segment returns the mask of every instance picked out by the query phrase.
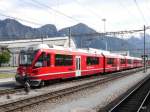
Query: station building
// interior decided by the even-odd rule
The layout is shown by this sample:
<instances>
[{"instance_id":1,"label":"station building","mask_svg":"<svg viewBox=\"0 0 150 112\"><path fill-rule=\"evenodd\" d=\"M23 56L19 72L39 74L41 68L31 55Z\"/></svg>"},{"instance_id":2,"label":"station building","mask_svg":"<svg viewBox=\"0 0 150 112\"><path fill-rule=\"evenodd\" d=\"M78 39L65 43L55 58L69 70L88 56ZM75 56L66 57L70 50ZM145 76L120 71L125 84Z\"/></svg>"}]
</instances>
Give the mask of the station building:
<instances>
[{"instance_id":1,"label":"station building","mask_svg":"<svg viewBox=\"0 0 150 112\"><path fill-rule=\"evenodd\" d=\"M29 46L36 45L43 43L48 45L52 47L55 46L59 46L67 48L69 47L72 48L76 48L76 46L75 42L71 37L69 40L69 37L52 37L54 38L50 38L36 39L21 40L7 41L0 41L0 50L3 49L7 49L9 50L11 54L11 58L9 64L8 62L7 66L18 66L18 59L20 50L22 50Z\"/></svg>"}]
</instances>

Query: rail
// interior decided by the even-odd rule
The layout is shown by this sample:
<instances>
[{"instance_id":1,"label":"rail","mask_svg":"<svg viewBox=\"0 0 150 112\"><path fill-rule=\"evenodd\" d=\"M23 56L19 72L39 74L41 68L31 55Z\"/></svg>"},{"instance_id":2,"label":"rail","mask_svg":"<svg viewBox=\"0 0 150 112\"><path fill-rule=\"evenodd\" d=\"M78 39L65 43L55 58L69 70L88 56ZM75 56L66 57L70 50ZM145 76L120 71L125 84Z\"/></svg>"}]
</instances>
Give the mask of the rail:
<instances>
[{"instance_id":1,"label":"rail","mask_svg":"<svg viewBox=\"0 0 150 112\"><path fill-rule=\"evenodd\" d=\"M119 111L124 112L139 112L142 108L145 101L149 95L150 94L149 90L150 92L150 76L147 77L143 80L135 87L134 88L129 94L125 94L124 97L125 98L123 98L119 101L120 102L116 104L108 111L111 112L121 112Z\"/></svg>"},{"instance_id":2,"label":"rail","mask_svg":"<svg viewBox=\"0 0 150 112\"><path fill-rule=\"evenodd\" d=\"M140 69L136 69L135 71L135 69L121 72L113 73L113 75L112 75L108 78L109 77L102 79L97 79L90 82L82 83L82 84L80 83L74 86L65 88L60 90L57 90L52 92L44 93L40 95L35 96L22 99L21 99L7 103L3 104L0 105L0 111L3 112L16 111L14 110L22 109L28 106L32 106L33 104L37 104L44 101L60 97L61 96L67 95L71 93L72 93L88 88L104 83L117 79L128 76L128 75L132 75L131 74L139 71L142 70L141 67ZM115 78L114 76L115 74Z\"/></svg>"}]
</instances>

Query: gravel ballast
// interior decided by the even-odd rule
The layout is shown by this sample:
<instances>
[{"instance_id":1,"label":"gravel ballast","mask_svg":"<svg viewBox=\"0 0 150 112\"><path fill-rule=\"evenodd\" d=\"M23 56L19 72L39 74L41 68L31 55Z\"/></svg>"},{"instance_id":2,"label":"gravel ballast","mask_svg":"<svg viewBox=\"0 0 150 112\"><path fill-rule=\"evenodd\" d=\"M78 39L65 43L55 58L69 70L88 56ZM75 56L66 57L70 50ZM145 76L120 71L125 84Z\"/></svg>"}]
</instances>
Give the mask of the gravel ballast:
<instances>
[{"instance_id":1,"label":"gravel ballast","mask_svg":"<svg viewBox=\"0 0 150 112\"><path fill-rule=\"evenodd\" d=\"M89 89L85 89L81 91L68 95L61 97L60 98L51 100L44 103L41 103L31 108L26 109L27 112L94 112L98 111L96 110L105 106L122 94L135 85L144 78L149 75L150 71L149 69L147 72L148 73L139 72L132 75L128 76L103 84L97 86Z\"/></svg>"}]
</instances>

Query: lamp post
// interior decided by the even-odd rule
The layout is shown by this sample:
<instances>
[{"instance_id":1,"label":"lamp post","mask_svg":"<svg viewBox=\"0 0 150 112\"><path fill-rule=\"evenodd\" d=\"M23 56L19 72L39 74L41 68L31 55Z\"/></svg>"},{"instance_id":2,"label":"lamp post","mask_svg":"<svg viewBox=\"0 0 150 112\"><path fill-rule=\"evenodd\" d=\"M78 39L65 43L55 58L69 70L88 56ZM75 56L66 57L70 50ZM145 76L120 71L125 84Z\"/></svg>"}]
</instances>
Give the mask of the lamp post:
<instances>
[{"instance_id":1,"label":"lamp post","mask_svg":"<svg viewBox=\"0 0 150 112\"><path fill-rule=\"evenodd\" d=\"M104 17L102 20L104 24L104 32L103 30L104 34L104 38L105 37L106 29L106 19ZM106 37L105 44L105 50L107 50L107 39Z\"/></svg>"},{"instance_id":2,"label":"lamp post","mask_svg":"<svg viewBox=\"0 0 150 112\"><path fill-rule=\"evenodd\" d=\"M70 49L71 46L71 41L70 43L71 39L71 27L69 27L68 31L69 29L69 40L68 45Z\"/></svg>"},{"instance_id":3,"label":"lamp post","mask_svg":"<svg viewBox=\"0 0 150 112\"><path fill-rule=\"evenodd\" d=\"M145 36L146 28L144 24L144 74L146 71L146 58L145 45Z\"/></svg>"}]
</instances>

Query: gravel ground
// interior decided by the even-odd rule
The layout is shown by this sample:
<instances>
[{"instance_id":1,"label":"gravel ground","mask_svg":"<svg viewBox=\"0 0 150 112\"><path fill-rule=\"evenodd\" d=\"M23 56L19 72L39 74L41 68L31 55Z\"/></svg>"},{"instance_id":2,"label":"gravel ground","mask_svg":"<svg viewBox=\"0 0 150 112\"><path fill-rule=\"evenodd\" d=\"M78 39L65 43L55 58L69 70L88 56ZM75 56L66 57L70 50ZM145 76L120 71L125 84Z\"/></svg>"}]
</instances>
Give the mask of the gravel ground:
<instances>
[{"instance_id":1,"label":"gravel ground","mask_svg":"<svg viewBox=\"0 0 150 112\"><path fill-rule=\"evenodd\" d=\"M141 72L131 75L133 76L128 76L121 79L118 79L114 81L103 84L100 85L92 88L77 92L73 94L65 96L60 98L45 102L46 103L40 103L31 108L26 109L26 112L96 112L96 110L107 105L109 103L125 92L134 85L136 84L150 73L150 71L149 69L147 74L144 74Z\"/></svg>"},{"instance_id":2,"label":"gravel ground","mask_svg":"<svg viewBox=\"0 0 150 112\"><path fill-rule=\"evenodd\" d=\"M39 89L32 89L29 94L27 94L23 91L18 93L12 94L10 95L10 99L7 99L7 95L0 96L0 104L8 103L13 101L17 101L25 98L29 98L34 96L44 94L42 93L47 93L55 91L61 90L67 87L74 87L76 85L83 84L89 82L91 82L96 80L98 79L93 79L89 80L84 80L78 81L78 80L73 82L69 81L71 82L64 83L56 84L46 87ZM102 77L101 79L103 79Z\"/></svg>"}]
</instances>

